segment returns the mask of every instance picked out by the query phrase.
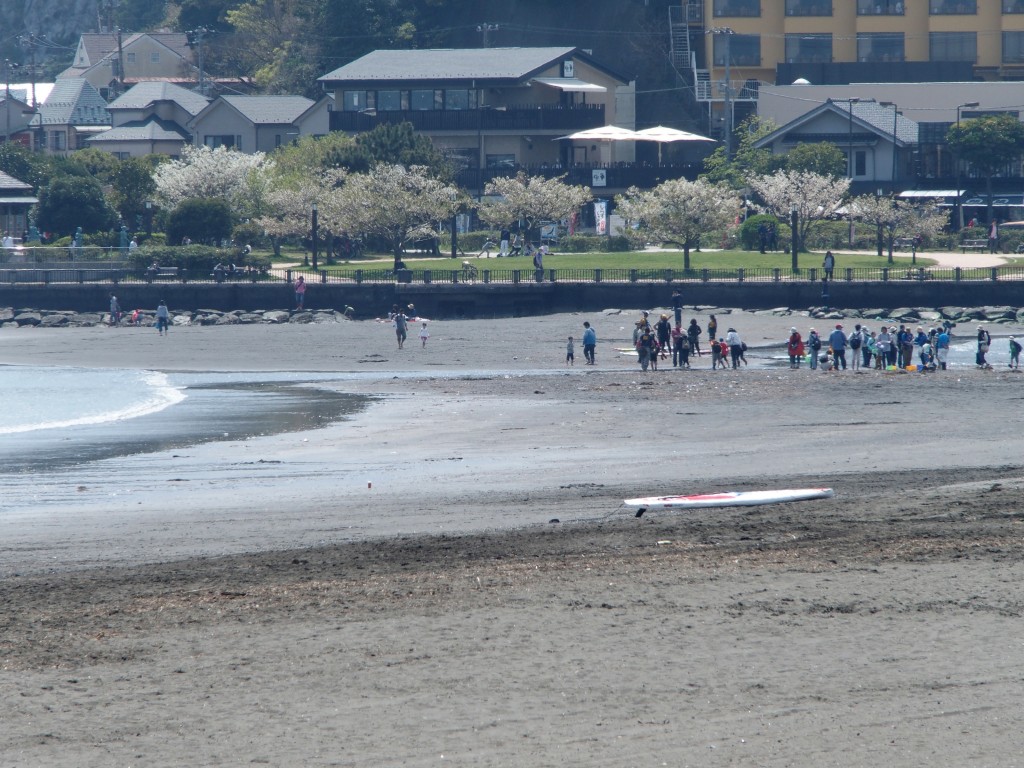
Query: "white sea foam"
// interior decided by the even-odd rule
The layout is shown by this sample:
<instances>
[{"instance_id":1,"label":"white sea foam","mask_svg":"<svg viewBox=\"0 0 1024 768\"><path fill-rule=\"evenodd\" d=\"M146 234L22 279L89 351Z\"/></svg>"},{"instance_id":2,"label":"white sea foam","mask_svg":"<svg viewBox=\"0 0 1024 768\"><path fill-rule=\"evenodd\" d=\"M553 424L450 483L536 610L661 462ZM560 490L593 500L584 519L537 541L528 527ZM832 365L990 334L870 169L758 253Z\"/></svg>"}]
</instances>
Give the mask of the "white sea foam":
<instances>
[{"instance_id":1,"label":"white sea foam","mask_svg":"<svg viewBox=\"0 0 1024 768\"><path fill-rule=\"evenodd\" d=\"M5 435L119 422L158 412L184 400L186 393L171 384L164 373L127 369L101 370L75 368L6 366L0 369L0 390L3 394L4 407L0 411L0 435Z\"/></svg>"}]
</instances>

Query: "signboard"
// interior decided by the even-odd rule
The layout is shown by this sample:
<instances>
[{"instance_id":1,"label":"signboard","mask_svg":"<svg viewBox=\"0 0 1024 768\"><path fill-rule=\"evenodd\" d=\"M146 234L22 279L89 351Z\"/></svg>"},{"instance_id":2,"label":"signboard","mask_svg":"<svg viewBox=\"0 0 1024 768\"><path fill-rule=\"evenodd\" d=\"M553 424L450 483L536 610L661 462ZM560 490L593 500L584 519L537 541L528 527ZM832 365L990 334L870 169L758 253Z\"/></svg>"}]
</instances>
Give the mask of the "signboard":
<instances>
[{"instance_id":1,"label":"signboard","mask_svg":"<svg viewBox=\"0 0 1024 768\"><path fill-rule=\"evenodd\" d=\"M592 187L603 187L607 186L607 169L592 169Z\"/></svg>"},{"instance_id":2,"label":"signboard","mask_svg":"<svg viewBox=\"0 0 1024 768\"><path fill-rule=\"evenodd\" d=\"M596 232L597 235L608 235L607 220L607 201L594 201L594 209Z\"/></svg>"},{"instance_id":3,"label":"signboard","mask_svg":"<svg viewBox=\"0 0 1024 768\"><path fill-rule=\"evenodd\" d=\"M571 78L575 77L574 70L574 60L564 60L562 68L562 77L567 78Z\"/></svg>"}]
</instances>

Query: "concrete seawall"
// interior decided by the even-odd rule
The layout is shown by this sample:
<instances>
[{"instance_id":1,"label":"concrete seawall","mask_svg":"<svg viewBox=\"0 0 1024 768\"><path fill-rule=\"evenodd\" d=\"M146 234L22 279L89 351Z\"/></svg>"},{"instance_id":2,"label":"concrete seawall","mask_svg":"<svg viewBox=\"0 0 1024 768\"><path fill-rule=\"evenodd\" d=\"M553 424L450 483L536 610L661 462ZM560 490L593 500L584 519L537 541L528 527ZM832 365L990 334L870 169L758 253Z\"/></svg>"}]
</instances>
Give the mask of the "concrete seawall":
<instances>
[{"instance_id":1,"label":"concrete seawall","mask_svg":"<svg viewBox=\"0 0 1024 768\"><path fill-rule=\"evenodd\" d=\"M361 318L384 315L393 304L415 304L418 314L435 318L528 316L570 311L595 311L611 307L663 307L669 305L672 292L678 286L685 304L736 307L755 309L822 306L822 283L737 283L693 282L603 283L532 283L510 284L443 285L439 284L310 284L305 300L308 309L339 309L351 304ZM123 309L152 308L163 298L172 309L259 310L293 308L294 297L289 285L283 284L129 284L55 285L0 285L0 306L84 312L106 312L111 292L117 295ZM976 281L950 282L926 281L852 282L834 281L830 287L827 305L843 308L872 308L1007 305L1024 307L1024 281Z\"/></svg>"}]
</instances>

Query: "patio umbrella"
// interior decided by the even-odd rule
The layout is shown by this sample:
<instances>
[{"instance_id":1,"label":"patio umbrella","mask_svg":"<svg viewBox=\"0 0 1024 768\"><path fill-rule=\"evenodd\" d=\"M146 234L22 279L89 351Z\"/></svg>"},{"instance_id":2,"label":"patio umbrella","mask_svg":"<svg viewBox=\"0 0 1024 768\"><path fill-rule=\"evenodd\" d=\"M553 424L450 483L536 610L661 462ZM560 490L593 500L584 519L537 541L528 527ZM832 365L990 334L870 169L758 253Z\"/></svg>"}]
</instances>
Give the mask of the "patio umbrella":
<instances>
[{"instance_id":1,"label":"patio umbrella","mask_svg":"<svg viewBox=\"0 0 1024 768\"><path fill-rule=\"evenodd\" d=\"M639 138L637 133L628 129L609 125L584 130L565 136L559 137L555 140L567 139L585 141L612 141L635 140Z\"/></svg>"},{"instance_id":2,"label":"patio umbrella","mask_svg":"<svg viewBox=\"0 0 1024 768\"><path fill-rule=\"evenodd\" d=\"M713 139L696 134L663 126L656 126L635 132L635 137L637 140L654 141L658 142L658 164L661 165L661 146L663 143L680 141L715 141Z\"/></svg>"}]
</instances>

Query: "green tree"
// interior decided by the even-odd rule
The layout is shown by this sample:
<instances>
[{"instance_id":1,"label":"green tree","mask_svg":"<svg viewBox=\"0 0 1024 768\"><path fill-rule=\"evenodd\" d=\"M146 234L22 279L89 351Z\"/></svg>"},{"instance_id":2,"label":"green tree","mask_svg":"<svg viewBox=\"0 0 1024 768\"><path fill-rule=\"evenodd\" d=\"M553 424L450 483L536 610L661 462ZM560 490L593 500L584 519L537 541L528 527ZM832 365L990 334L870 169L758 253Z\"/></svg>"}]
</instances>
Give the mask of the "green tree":
<instances>
[{"instance_id":1,"label":"green tree","mask_svg":"<svg viewBox=\"0 0 1024 768\"><path fill-rule=\"evenodd\" d=\"M42 153L35 153L23 146L14 142L0 143L0 170L15 178L36 188L44 184L49 178L53 172L53 164L50 158Z\"/></svg>"},{"instance_id":2,"label":"green tree","mask_svg":"<svg viewBox=\"0 0 1024 768\"><path fill-rule=\"evenodd\" d=\"M333 167L343 167L355 173L365 173L380 163L403 165L407 167L416 166L427 168L433 176L448 181L452 176L452 166L427 137L416 133L409 122L397 123L381 123L372 130L358 135L352 144L340 145L337 150L329 159Z\"/></svg>"},{"instance_id":3,"label":"green tree","mask_svg":"<svg viewBox=\"0 0 1024 768\"><path fill-rule=\"evenodd\" d=\"M222 198L190 198L181 202L169 216L167 227L167 238L169 243L181 243L186 236L196 243L212 243L217 244L230 237L234 223L234 216L230 205Z\"/></svg>"},{"instance_id":4,"label":"green tree","mask_svg":"<svg viewBox=\"0 0 1024 768\"><path fill-rule=\"evenodd\" d=\"M107 205L100 183L91 177L59 176L50 180L48 184L40 188L37 221L39 229L65 235L72 235L79 226L87 233L111 230L115 226L117 218L115 212Z\"/></svg>"},{"instance_id":5,"label":"green tree","mask_svg":"<svg viewBox=\"0 0 1024 768\"><path fill-rule=\"evenodd\" d=\"M271 156L274 163L274 174L279 179L296 179L304 177L318 170L325 170L342 167L340 160L345 153L350 152L355 141L354 137L340 131L333 131L324 136L304 136L293 144L283 145L274 151Z\"/></svg>"},{"instance_id":6,"label":"green tree","mask_svg":"<svg viewBox=\"0 0 1024 768\"><path fill-rule=\"evenodd\" d=\"M63 174L95 178L103 184L109 184L121 162L111 153L89 147L72 153L64 158L55 158L55 163L59 172Z\"/></svg>"},{"instance_id":7,"label":"green tree","mask_svg":"<svg viewBox=\"0 0 1024 768\"><path fill-rule=\"evenodd\" d=\"M814 143L799 143L785 155L787 171L794 172L804 171L832 178L839 178L846 175L847 167L846 155L832 142L816 142Z\"/></svg>"},{"instance_id":8,"label":"green tree","mask_svg":"<svg viewBox=\"0 0 1024 768\"><path fill-rule=\"evenodd\" d=\"M116 19L119 26L123 29L133 31L142 31L154 29L164 21L167 8L166 0L119 0L116 12Z\"/></svg>"},{"instance_id":9,"label":"green tree","mask_svg":"<svg viewBox=\"0 0 1024 768\"><path fill-rule=\"evenodd\" d=\"M743 188L751 176L769 175L787 166L785 156L775 156L770 149L759 149L754 146L755 142L774 131L778 126L771 120L752 115L740 124L737 131L740 137L739 144L731 161L727 160L725 147L720 145L704 162L704 172L700 177L712 183L724 182L735 189Z\"/></svg>"},{"instance_id":10,"label":"green tree","mask_svg":"<svg viewBox=\"0 0 1024 768\"><path fill-rule=\"evenodd\" d=\"M957 157L971 164L978 174L985 178L988 199L987 218L990 223L993 219L993 208L992 178L1001 170L1017 161L1024 150L1024 126L1016 116L1001 114L965 120L959 125L951 126L946 135L947 144Z\"/></svg>"},{"instance_id":11,"label":"green tree","mask_svg":"<svg viewBox=\"0 0 1024 768\"><path fill-rule=\"evenodd\" d=\"M146 216L145 202L155 196L156 186L153 176L154 161L151 157L131 158L121 161L111 180L112 190L110 195L111 203L130 228L137 227L137 223Z\"/></svg>"}]
</instances>

